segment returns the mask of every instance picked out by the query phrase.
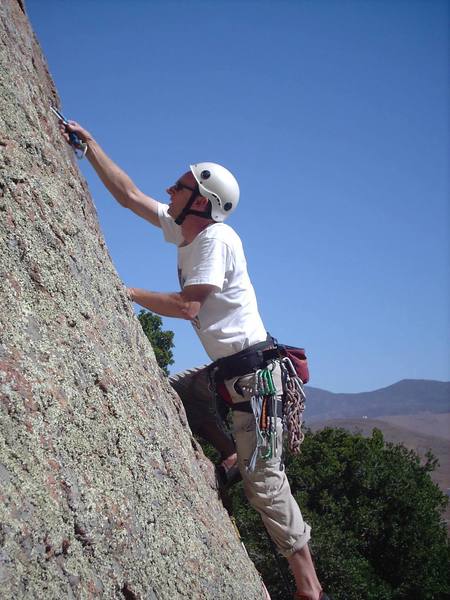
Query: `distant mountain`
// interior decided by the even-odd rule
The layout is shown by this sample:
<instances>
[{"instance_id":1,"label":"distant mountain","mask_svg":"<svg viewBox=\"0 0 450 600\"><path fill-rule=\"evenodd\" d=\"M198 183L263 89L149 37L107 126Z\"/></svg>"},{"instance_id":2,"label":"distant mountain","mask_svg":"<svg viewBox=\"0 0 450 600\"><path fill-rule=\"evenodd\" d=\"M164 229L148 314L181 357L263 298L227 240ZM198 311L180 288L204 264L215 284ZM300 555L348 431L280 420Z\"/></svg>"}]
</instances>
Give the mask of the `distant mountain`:
<instances>
[{"instance_id":1,"label":"distant mountain","mask_svg":"<svg viewBox=\"0 0 450 600\"><path fill-rule=\"evenodd\" d=\"M405 379L390 386L369 392L355 393L334 393L314 387L306 386L305 390L307 394L307 406L305 412L306 423L320 420L357 417L376 417L388 415L402 415L413 414L426 411L434 413L450 413L450 382L445 382L430 380L417 380Z\"/></svg>"}]
</instances>

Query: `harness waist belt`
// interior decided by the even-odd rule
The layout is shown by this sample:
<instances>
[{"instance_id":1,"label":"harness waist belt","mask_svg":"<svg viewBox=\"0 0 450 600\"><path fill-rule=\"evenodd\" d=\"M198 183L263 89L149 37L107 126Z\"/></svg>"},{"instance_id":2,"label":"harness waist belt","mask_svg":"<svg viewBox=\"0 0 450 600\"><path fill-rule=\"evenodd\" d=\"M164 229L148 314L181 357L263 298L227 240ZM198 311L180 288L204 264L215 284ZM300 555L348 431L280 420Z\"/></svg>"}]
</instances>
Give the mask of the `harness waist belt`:
<instances>
[{"instance_id":1,"label":"harness waist belt","mask_svg":"<svg viewBox=\"0 0 450 600\"><path fill-rule=\"evenodd\" d=\"M274 340L270 336L266 341L255 344L233 355L218 359L210 366L216 370L216 380L221 381L245 375L264 367L270 359L279 358L279 352L274 346Z\"/></svg>"}]
</instances>

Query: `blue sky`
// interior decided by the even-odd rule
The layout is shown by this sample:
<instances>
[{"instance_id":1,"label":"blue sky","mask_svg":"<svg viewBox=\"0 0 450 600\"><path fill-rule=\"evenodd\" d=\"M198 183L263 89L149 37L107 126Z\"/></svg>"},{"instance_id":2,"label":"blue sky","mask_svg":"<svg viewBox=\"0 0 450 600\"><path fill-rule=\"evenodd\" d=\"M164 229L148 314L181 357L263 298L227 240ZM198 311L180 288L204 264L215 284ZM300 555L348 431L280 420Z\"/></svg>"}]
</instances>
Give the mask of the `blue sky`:
<instances>
[{"instance_id":1,"label":"blue sky","mask_svg":"<svg viewBox=\"0 0 450 600\"><path fill-rule=\"evenodd\" d=\"M388 0L210 1L27 0L27 12L44 52L61 98L63 113L87 127L115 161L126 170L144 192L165 201L165 189L193 162L210 160L224 164L236 174L241 186L240 206L228 222L242 237L263 320L268 330L282 342L307 347L313 385L337 392L355 392L380 388L404 378L450 379L449 341L448 78L448 3L440 0ZM125 285L164 291L178 290L175 247L164 243L160 231L117 205L100 183L87 160L79 164L89 184L112 259ZM189 323L165 318L164 326L175 331L175 371L205 362L207 357Z\"/></svg>"}]
</instances>

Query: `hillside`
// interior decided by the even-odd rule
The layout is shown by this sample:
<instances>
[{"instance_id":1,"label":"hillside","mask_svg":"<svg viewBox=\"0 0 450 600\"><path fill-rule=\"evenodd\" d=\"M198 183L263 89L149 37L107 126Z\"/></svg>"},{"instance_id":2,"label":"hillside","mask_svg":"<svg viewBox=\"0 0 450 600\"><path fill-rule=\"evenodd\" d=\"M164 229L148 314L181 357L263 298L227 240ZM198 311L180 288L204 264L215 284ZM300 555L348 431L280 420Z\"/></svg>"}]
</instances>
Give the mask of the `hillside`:
<instances>
[{"instance_id":1,"label":"hillside","mask_svg":"<svg viewBox=\"0 0 450 600\"><path fill-rule=\"evenodd\" d=\"M450 382L443 382L431 380L418 380L406 379L384 388L368 392L356 393L334 393L307 385L307 407L305 413L306 420L311 423L318 420L357 417L377 417L389 415L404 415L421 413L425 411L432 413L450 413Z\"/></svg>"}]
</instances>

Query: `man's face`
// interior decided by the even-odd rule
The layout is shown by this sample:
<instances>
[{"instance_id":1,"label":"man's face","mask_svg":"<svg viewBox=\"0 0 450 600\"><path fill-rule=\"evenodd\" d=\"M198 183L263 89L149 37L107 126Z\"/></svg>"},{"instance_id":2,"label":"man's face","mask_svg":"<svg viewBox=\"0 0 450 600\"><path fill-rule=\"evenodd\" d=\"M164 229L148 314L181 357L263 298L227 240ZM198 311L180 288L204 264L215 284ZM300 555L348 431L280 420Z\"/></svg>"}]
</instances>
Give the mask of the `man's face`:
<instances>
[{"instance_id":1,"label":"man's face","mask_svg":"<svg viewBox=\"0 0 450 600\"><path fill-rule=\"evenodd\" d=\"M177 180L178 181L166 190L170 197L170 202L168 212L169 215L174 219L178 217L188 201L196 186L196 180L191 172L186 172Z\"/></svg>"}]
</instances>

